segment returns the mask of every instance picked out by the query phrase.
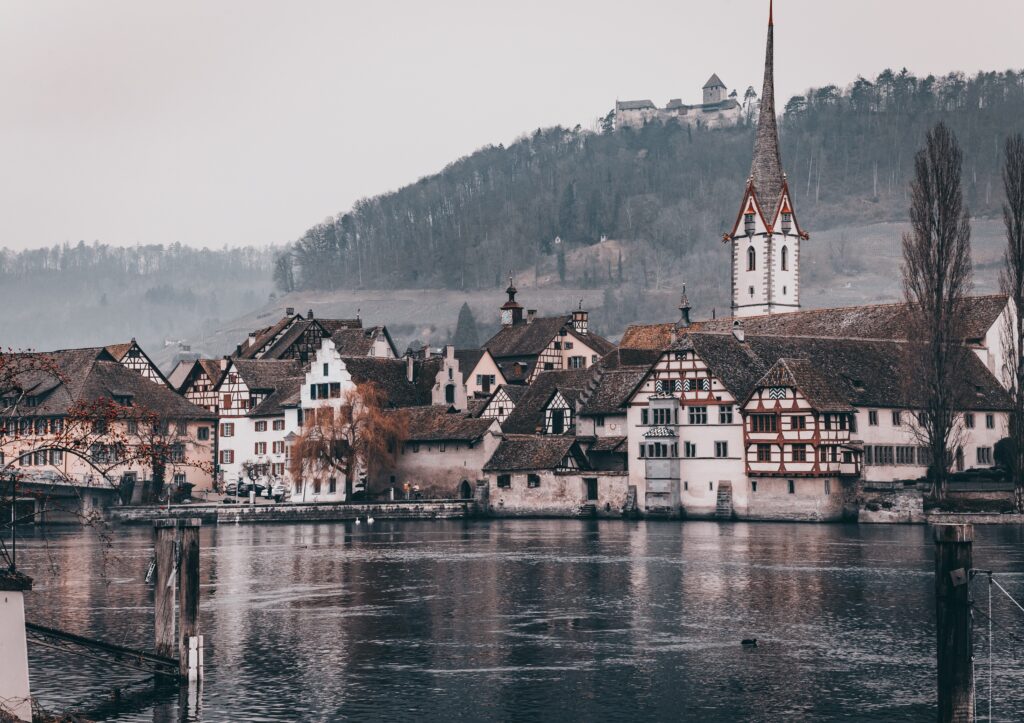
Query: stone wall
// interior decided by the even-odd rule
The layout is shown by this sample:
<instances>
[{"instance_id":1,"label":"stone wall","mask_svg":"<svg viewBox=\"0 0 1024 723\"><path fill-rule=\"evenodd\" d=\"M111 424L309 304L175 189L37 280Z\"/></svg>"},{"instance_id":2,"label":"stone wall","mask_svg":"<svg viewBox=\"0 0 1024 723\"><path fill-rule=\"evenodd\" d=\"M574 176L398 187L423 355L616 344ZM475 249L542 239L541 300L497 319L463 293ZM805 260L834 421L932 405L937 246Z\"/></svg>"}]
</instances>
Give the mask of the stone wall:
<instances>
[{"instance_id":1,"label":"stone wall","mask_svg":"<svg viewBox=\"0 0 1024 723\"><path fill-rule=\"evenodd\" d=\"M173 507L169 510L155 507L126 507L112 508L107 511L107 519L124 524L148 524L157 519L200 518L206 524L212 524L343 521L369 517L377 519L455 519L473 516L477 510L473 501L449 500L424 500L426 501L355 504L290 504L249 506L244 504L220 505L192 505Z\"/></svg>"},{"instance_id":2,"label":"stone wall","mask_svg":"<svg viewBox=\"0 0 1024 723\"><path fill-rule=\"evenodd\" d=\"M539 483L537 487L529 487L528 474L511 474L511 487L497 487L497 475L489 474L487 480L487 513L492 516L501 517L529 516L574 517L590 512L590 504L594 515L606 517L620 517L626 502L629 476L623 472L589 472L557 473L550 471L538 471ZM587 500L587 479L597 479L597 500Z\"/></svg>"},{"instance_id":3,"label":"stone wall","mask_svg":"<svg viewBox=\"0 0 1024 723\"><path fill-rule=\"evenodd\" d=\"M923 499L923 491L916 486L907 486L900 483L887 484L881 483L863 483L858 496L859 504L858 521L864 523L921 523L926 522Z\"/></svg>"}]
</instances>

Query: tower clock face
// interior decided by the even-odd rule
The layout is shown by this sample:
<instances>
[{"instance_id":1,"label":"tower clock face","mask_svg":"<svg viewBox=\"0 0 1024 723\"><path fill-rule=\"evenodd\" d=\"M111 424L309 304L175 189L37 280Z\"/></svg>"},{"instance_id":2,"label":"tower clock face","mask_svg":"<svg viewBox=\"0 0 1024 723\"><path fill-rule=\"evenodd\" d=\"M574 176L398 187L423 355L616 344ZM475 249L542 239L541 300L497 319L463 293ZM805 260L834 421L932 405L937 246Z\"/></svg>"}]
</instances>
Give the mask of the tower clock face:
<instances>
[{"instance_id":1,"label":"tower clock face","mask_svg":"<svg viewBox=\"0 0 1024 723\"><path fill-rule=\"evenodd\" d=\"M512 311L509 309L501 310L501 324L512 324Z\"/></svg>"}]
</instances>

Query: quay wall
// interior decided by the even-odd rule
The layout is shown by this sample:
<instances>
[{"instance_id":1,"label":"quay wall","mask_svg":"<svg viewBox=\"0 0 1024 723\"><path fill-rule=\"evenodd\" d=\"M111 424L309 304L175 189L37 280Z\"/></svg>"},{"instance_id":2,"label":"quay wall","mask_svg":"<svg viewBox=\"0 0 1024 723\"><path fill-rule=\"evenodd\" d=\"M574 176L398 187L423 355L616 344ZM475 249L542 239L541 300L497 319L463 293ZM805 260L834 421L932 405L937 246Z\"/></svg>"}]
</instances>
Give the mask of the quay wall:
<instances>
[{"instance_id":1,"label":"quay wall","mask_svg":"<svg viewBox=\"0 0 1024 723\"><path fill-rule=\"evenodd\" d=\"M125 524L147 524L159 519L200 518L207 524L264 523L295 523L354 520L358 518L393 519L455 519L475 516L476 507L472 500L423 500L412 502L390 502L355 504L351 503L341 504L320 503L316 504L246 505L188 505L174 506L169 510L163 507L115 507L106 511L109 521Z\"/></svg>"}]
</instances>

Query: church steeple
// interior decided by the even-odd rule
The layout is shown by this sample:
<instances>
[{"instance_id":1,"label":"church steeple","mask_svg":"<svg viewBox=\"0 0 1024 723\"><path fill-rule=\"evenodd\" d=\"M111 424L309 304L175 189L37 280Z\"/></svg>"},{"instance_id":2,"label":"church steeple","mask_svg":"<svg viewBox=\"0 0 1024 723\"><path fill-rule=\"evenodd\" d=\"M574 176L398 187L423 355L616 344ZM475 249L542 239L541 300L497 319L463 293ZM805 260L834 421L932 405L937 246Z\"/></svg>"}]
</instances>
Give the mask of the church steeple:
<instances>
[{"instance_id":1,"label":"church steeple","mask_svg":"<svg viewBox=\"0 0 1024 723\"><path fill-rule=\"evenodd\" d=\"M770 5L763 88L750 177L754 187L754 191L766 222L770 224L774 222L782 192L784 177L779 147L774 88L774 39L773 0L770 0Z\"/></svg>"},{"instance_id":2,"label":"church steeple","mask_svg":"<svg viewBox=\"0 0 1024 723\"><path fill-rule=\"evenodd\" d=\"M509 285L506 291L508 299L503 305L500 310L500 317L502 325L508 326L521 323L523 314L523 307L517 302L515 298L517 291L514 285L512 274L510 270L509 277Z\"/></svg>"},{"instance_id":3,"label":"church steeple","mask_svg":"<svg viewBox=\"0 0 1024 723\"><path fill-rule=\"evenodd\" d=\"M774 21L773 4L770 0L763 86L751 168L740 209L731 232L722 239L732 245L732 308L734 316L749 316L799 310L799 271L801 242L809 238L797 222L781 159L775 103L774 74Z\"/></svg>"}]
</instances>

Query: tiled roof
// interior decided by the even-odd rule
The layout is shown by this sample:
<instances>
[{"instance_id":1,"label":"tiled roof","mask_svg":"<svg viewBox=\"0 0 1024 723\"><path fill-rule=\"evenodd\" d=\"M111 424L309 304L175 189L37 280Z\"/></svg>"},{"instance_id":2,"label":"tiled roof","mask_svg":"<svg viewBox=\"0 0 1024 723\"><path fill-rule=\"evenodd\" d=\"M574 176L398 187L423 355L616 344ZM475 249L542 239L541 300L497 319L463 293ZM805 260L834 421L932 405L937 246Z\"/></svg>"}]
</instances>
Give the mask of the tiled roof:
<instances>
[{"instance_id":1,"label":"tiled roof","mask_svg":"<svg viewBox=\"0 0 1024 723\"><path fill-rule=\"evenodd\" d=\"M407 363L405 359L390 359L359 356L342 359L356 384L373 383L379 386L390 407L412 407L429 405L431 401L431 391L438 368L438 360L434 363L418 361L414 363L414 383L409 383L407 376ZM424 374L424 364L428 366Z\"/></svg>"},{"instance_id":2,"label":"tiled roof","mask_svg":"<svg viewBox=\"0 0 1024 723\"><path fill-rule=\"evenodd\" d=\"M784 358L778 360L758 383L756 387L785 387L797 389L814 410L821 412L853 412L854 410L843 391L837 388L823 372L808 359L788 359Z\"/></svg>"},{"instance_id":3,"label":"tiled roof","mask_svg":"<svg viewBox=\"0 0 1024 723\"><path fill-rule=\"evenodd\" d=\"M265 391L274 390L282 380L302 374L302 365L296 360L256 359L233 359L231 365L250 390L258 390Z\"/></svg>"},{"instance_id":4,"label":"tiled roof","mask_svg":"<svg viewBox=\"0 0 1024 723\"><path fill-rule=\"evenodd\" d=\"M125 367L103 348L95 347L30 355L53 360L60 377L37 371L23 375L18 381L27 393L41 397L38 406L19 408L18 413L25 416L65 415L74 403L129 396L133 407L171 419L215 419L214 413L194 405L164 385L154 384L137 372Z\"/></svg>"},{"instance_id":5,"label":"tiled roof","mask_svg":"<svg viewBox=\"0 0 1024 723\"><path fill-rule=\"evenodd\" d=\"M597 437L587 452L611 453L625 451L625 445L627 441L627 437L623 436L615 436L611 437Z\"/></svg>"},{"instance_id":6,"label":"tiled roof","mask_svg":"<svg viewBox=\"0 0 1024 723\"><path fill-rule=\"evenodd\" d=\"M475 442L484 436L492 426L496 424L495 419L477 418L463 412L452 411L447 406L432 406L414 407L401 410L407 417L407 440L421 442L439 441L462 442Z\"/></svg>"},{"instance_id":7,"label":"tiled roof","mask_svg":"<svg viewBox=\"0 0 1024 723\"><path fill-rule=\"evenodd\" d=\"M562 371L545 371L540 373L515 404L515 409L502 425L503 432L513 434L535 434L543 427L545 407L552 397L556 389L570 394L585 389L592 370L582 369Z\"/></svg>"},{"instance_id":8,"label":"tiled roof","mask_svg":"<svg viewBox=\"0 0 1024 723\"><path fill-rule=\"evenodd\" d=\"M294 376L279 380L274 391L269 395L258 405L247 414L252 417L260 417L279 416L284 414L286 408L297 407L301 400L301 388L305 380L305 376Z\"/></svg>"},{"instance_id":9,"label":"tiled roof","mask_svg":"<svg viewBox=\"0 0 1024 723\"><path fill-rule=\"evenodd\" d=\"M483 469L489 472L508 472L538 470L552 470L558 468L569 455L573 456L582 469L586 468L586 461L574 437L565 436L508 435L502 441Z\"/></svg>"},{"instance_id":10,"label":"tiled roof","mask_svg":"<svg viewBox=\"0 0 1024 723\"><path fill-rule=\"evenodd\" d=\"M717 74L713 72L713 74L705 84L702 89L705 89L717 87L726 87Z\"/></svg>"},{"instance_id":11,"label":"tiled roof","mask_svg":"<svg viewBox=\"0 0 1024 723\"><path fill-rule=\"evenodd\" d=\"M339 355L344 357L369 356L372 350L378 335L382 332L382 327L372 327L367 329L343 327L333 332L331 338Z\"/></svg>"},{"instance_id":12,"label":"tiled roof","mask_svg":"<svg viewBox=\"0 0 1024 723\"><path fill-rule=\"evenodd\" d=\"M849 404L860 407L922 408L925 399L923 391L913 383L919 379L908 343L899 341L746 335L745 342L739 342L732 334L710 333L693 333L678 342L678 349L690 345L738 400L747 399L759 381L779 359L805 359L827 376L830 384ZM964 347L957 365L959 378L966 381L971 387L959 402L963 409L997 411L1008 409L1010 403L1006 393L997 380L971 350Z\"/></svg>"},{"instance_id":13,"label":"tiled roof","mask_svg":"<svg viewBox=\"0 0 1024 723\"><path fill-rule=\"evenodd\" d=\"M564 328L569 335L593 348L601 357L616 348L615 344L595 334L577 334L573 328L571 314L554 317L538 317L529 322L524 322L504 327L481 346L488 350L495 359L503 360L508 359L520 360L538 356Z\"/></svg>"},{"instance_id":14,"label":"tiled roof","mask_svg":"<svg viewBox=\"0 0 1024 723\"><path fill-rule=\"evenodd\" d=\"M646 375L647 369L635 367L605 371L595 378L596 387L585 395L583 407L580 412L581 415L608 415L624 413L624 406L629 399L633 390Z\"/></svg>"},{"instance_id":15,"label":"tiled roof","mask_svg":"<svg viewBox=\"0 0 1024 723\"><path fill-rule=\"evenodd\" d=\"M740 320L746 334L832 338L903 340L909 335L908 309L905 303L893 303L805 310L797 312L747 317ZM994 295L966 297L961 312L965 341L972 342L981 341L1007 305L1006 295ZM669 346L675 323L663 323L650 325L634 325L627 328L620 343L620 348L638 350L664 349ZM689 328L676 332L730 332L735 318L727 317L693 322Z\"/></svg>"},{"instance_id":16,"label":"tiled roof","mask_svg":"<svg viewBox=\"0 0 1024 723\"><path fill-rule=\"evenodd\" d=\"M648 99L643 100L627 101L617 101L616 106L617 110L632 110L651 109L655 108L654 103Z\"/></svg>"}]
</instances>

